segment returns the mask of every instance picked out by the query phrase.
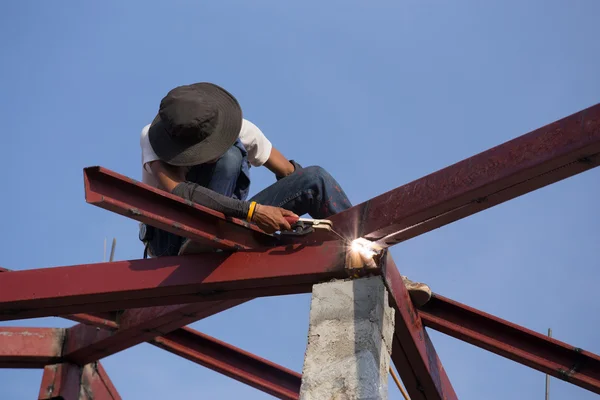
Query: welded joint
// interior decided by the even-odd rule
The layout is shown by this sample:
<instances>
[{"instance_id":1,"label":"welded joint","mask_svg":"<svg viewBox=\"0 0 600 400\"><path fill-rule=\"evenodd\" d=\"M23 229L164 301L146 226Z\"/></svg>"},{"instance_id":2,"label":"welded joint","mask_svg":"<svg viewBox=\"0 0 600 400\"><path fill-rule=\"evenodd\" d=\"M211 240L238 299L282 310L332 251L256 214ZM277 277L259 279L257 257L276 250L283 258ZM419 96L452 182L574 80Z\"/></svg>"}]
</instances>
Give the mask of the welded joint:
<instances>
[{"instance_id":1,"label":"welded joint","mask_svg":"<svg viewBox=\"0 0 600 400\"><path fill-rule=\"evenodd\" d=\"M568 371L559 367L558 372L561 379L567 382L570 382L570 378L581 370L582 362L585 360L581 357L582 349L574 346L573 351L579 355L571 367Z\"/></svg>"},{"instance_id":2,"label":"welded joint","mask_svg":"<svg viewBox=\"0 0 600 400\"><path fill-rule=\"evenodd\" d=\"M372 275L380 275L382 270L383 265L387 255L387 249L380 250L373 255L371 260L366 260L357 252L350 248L346 250L345 261L345 269L349 278L354 279Z\"/></svg>"}]
</instances>

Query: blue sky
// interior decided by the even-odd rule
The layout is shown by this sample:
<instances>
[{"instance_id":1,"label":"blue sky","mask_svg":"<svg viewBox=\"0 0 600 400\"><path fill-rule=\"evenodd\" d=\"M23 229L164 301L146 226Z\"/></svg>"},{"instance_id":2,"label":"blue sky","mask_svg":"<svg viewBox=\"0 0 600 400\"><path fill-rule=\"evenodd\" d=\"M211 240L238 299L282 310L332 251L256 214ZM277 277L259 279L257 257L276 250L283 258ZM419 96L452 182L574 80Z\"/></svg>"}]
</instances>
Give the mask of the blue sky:
<instances>
[{"instance_id":1,"label":"blue sky","mask_svg":"<svg viewBox=\"0 0 600 400\"><path fill-rule=\"evenodd\" d=\"M336 177L355 204L599 102L600 96L599 1L550 1L306 1L299 3L259 0L251 2L134 1L72 2L13 1L5 3L0 18L0 80L2 133L0 137L2 190L1 266L18 270L102 261L104 238L117 237L116 259L141 258L136 222L84 203L82 168L97 164L141 180L139 137L141 128L152 120L162 95L176 85L209 80L226 87L239 99L246 117L258 125L280 151L304 165L322 165ZM509 202L394 247L392 252L402 273L429 284L438 293L543 333L551 326L555 338L600 354L597 284L600 278L596 251L600 170L593 170ZM267 395L149 345L144 344L102 360L123 399L174 398L268 399ZM300 372L306 341L310 295L257 300L195 324L195 328ZM460 399L542 399L545 375L434 331L430 334ZM0 370L0 398L14 400L36 398L41 376L40 370ZM598 397L580 388L552 379L550 398L588 400ZM72 323L57 319L14 321L3 325L67 327ZM267 170L253 169L252 194L275 181ZM390 400L402 398L390 379Z\"/></svg>"}]
</instances>

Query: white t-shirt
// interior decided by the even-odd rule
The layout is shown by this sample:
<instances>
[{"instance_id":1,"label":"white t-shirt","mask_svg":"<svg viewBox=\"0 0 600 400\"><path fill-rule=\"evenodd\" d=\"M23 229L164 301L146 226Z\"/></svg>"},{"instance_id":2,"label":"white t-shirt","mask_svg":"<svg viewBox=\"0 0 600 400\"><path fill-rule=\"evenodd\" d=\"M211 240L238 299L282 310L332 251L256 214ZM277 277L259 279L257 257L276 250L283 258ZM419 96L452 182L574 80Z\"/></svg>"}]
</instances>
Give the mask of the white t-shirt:
<instances>
[{"instance_id":1,"label":"white t-shirt","mask_svg":"<svg viewBox=\"0 0 600 400\"><path fill-rule=\"evenodd\" d=\"M272 148L272 144L258 127L248 120L243 119L239 137L241 141L248 153L248 159L251 164L256 167L261 166L269 159ZM159 160L159 158L151 147L148 134L150 123L142 129L140 142L142 153L142 182L149 185L158 188L158 183L152 174L151 170L147 164L152 161Z\"/></svg>"}]
</instances>

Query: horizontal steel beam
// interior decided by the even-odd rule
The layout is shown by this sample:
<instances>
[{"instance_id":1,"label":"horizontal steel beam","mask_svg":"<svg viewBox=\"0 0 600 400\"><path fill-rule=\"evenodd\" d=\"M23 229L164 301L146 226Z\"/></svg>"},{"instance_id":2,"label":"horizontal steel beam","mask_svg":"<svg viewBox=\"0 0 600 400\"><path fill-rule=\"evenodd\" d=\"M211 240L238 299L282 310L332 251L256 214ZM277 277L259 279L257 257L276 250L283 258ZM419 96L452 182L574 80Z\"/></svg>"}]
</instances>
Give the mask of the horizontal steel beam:
<instances>
[{"instance_id":1,"label":"horizontal steel beam","mask_svg":"<svg viewBox=\"0 0 600 400\"><path fill-rule=\"evenodd\" d=\"M424 325L453 337L489 351L598 394L600 394L600 357L597 355L509 322L439 295L434 295L432 299L419 310L419 314Z\"/></svg>"},{"instance_id":2,"label":"horizontal steel beam","mask_svg":"<svg viewBox=\"0 0 600 400\"><path fill-rule=\"evenodd\" d=\"M400 274L390 254L388 254L383 269L383 275L389 294L390 305L395 308L395 329L393 338L391 358L397 369L412 400L452 400L458 398L442 365L422 323L419 314L414 307Z\"/></svg>"},{"instance_id":3,"label":"horizontal steel beam","mask_svg":"<svg viewBox=\"0 0 600 400\"><path fill-rule=\"evenodd\" d=\"M239 381L280 399L298 400L301 381L301 374L297 373L252 354L188 328L183 328L157 338L150 342L156 346Z\"/></svg>"},{"instance_id":4,"label":"horizontal steel beam","mask_svg":"<svg viewBox=\"0 0 600 400\"><path fill-rule=\"evenodd\" d=\"M61 357L61 353L65 329L41 328L9 327L0 327L0 368L42 368L46 365L58 362Z\"/></svg>"},{"instance_id":5,"label":"horizontal steel beam","mask_svg":"<svg viewBox=\"0 0 600 400\"><path fill-rule=\"evenodd\" d=\"M0 320L6 320L133 308L218 300L245 299L257 297L311 292L312 284L328 280L348 277L345 267L345 249L333 241L316 246L305 246L301 245L273 248L266 252L209 253L191 256L165 257L151 259L16 271L0 274Z\"/></svg>"},{"instance_id":6,"label":"horizontal steel beam","mask_svg":"<svg viewBox=\"0 0 600 400\"><path fill-rule=\"evenodd\" d=\"M365 237L376 240L391 234L385 241L387 245L392 245L430 231L498 204L595 167L600 164L600 103L593 106L421 178L376 197L331 217L336 231L349 237Z\"/></svg>"},{"instance_id":7,"label":"horizontal steel beam","mask_svg":"<svg viewBox=\"0 0 600 400\"><path fill-rule=\"evenodd\" d=\"M112 383L101 364L97 363L89 364L82 367L67 363L48 365L44 369L38 400L121 400L121 397Z\"/></svg>"},{"instance_id":8,"label":"horizontal steel beam","mask_svg":"<svg viewBox=\"0 0 600 400\"><path fill-rule=\"evenodd\" d=\"M263 232L254 225L242 220L226 217L221 213L185 200L179 197L155 188L101 167L89 167L84 169L85 198L87 202L94 205L182 236L190 238L211 248L230 250L250 249L274 245L278 242L274 237Z\"/></svg>"}]
</instances>

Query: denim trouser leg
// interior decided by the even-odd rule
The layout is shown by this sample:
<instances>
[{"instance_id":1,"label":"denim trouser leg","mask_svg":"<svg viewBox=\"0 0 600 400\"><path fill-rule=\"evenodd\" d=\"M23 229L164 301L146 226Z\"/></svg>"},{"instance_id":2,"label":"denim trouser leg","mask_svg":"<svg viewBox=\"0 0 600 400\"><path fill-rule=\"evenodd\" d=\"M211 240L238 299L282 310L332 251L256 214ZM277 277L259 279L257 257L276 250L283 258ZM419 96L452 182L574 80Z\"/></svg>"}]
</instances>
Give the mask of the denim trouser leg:
<instances>
[{"instance_id":1,"label":"denim trouser leg","mask_svg":"<svg viewBox=\"0 0 600 400\"><path fill-rule=\"evenodd\" d=\"M287 209L299 215L308 214L313 218L318 219L326 218L351 207L351 203L337 181L326 171L322 167L312 166L297 170L292 174L281 179L254 196L251 200L255 201L259 204L269 205Z\"/></svg>"},{"instance_id":2,"label":"denim trouser leg","mask_svg":"<svg viewBox=\"0 0 600 400\"><path fill-rule=\"evenodd\" d=\"M239 149L235 147L232 147L213 164L203 164L192 167L186 176L186 180L192 182L196 183L220 194L230 197L238 198L236 191L237 183L241 173L243 157Z\"/></svg>"},{"instance_id":3,"label":"denim trouser leg","mask_svg":"<svg viewBox=\"0 0 600 400\"><path fill-rule=\"evenodd\" d=\"M320 219L325 218L351 207L351 203L337 181L326 171L317 165L296 170L293 174L281 179L257 194L251 200L261 204L274 206L287 209L299 215L309 214L313 218ZM235 169L238 158L228 152L229 156L224 156L215 164L198 166L191 169L188 175L188 179L225 195L232 196L231 191L237 181L240 171L239 163ZM150 246L153 256L177 255L182 244L185 239L181 237L159 229L155 229L153 238L150 242Z\"/></svg>"},{"instance_id":4,"label":"denim trouser leg","mask_svg":"<svg viewBox=\"0 0 600 400\"><path fill-rule=\"evenodd\" d=\"M237 186L240 181L240 176L242 169L243 156L239 148L232 146L228 151L213 164L203 164L192 167L186 176L186 180L193 182L229 197L240 197L240 191ZM181 246L185 240L185 238L157 228L153 228L153 234L149 244L152 255L156 257L177 255Z\"/></svg>"}]
</instances>

